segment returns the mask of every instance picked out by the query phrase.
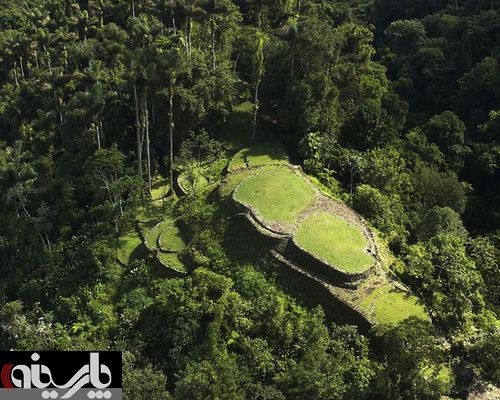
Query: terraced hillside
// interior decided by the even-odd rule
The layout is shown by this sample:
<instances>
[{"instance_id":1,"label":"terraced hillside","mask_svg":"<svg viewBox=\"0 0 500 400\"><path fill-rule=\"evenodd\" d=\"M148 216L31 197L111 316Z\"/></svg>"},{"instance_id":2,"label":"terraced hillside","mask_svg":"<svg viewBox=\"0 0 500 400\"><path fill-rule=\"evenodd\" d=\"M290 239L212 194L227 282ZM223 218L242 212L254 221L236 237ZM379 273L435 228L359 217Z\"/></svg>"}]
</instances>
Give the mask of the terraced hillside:
<instances>
[{"instance_id":1,"label":"terraced hillside","mask_svg":"<svg viewBox=\"0 0 500 400\"><path fill-rule=\"evenodd\" d=\"M145 234L144 233L145 244L149 251L155 254L157 260L166 268L170 269L175 275L179 274L180 275L187 273L187 269L182 262L179 257L180 252L184 249L186 245L179 229L174 223L176 222L167 218L158 223L151 228L144 230Z\"/></svg>"},{"instance_id":2,"label":"terraced hillside","mask_svg":"<svg viewBox=\"0 0 500 400\"><path fill-rule=\"evenodd\" d=\"M284 285L295 291L311 305L321 304L330 318L339 322L354 323L367 329L374 324L394 323L411 316L429 319L423 305L389 272L386 254L390 254L376 237L368 224L356 213L342 202L334 198L311 178L304 174L300 168L291 164L283 147L276 141L265 136L259 143L252 145L247 142L228 142L226 157L216 161L213 165L207 164L202 169L220 171L220 183L215 180L199 189L209 192L215 189L220 195L220 206L232 220L240 219L264 242L275 263L277 275ZM169 276L183 276L189 272L181 257L189 242L177 226L172 208L176 202L175 189L171 193L164 179L158 178L152 192L153 210L151 215L140 216L136 221L137 227L124 233L117 247L117 257L122 264L128 264L135 258L152 257ZM238 230L237 237L247 236ZM250 245L259 247L260 240ZM171 211L164 209L168 203ZM179 182L185 174L179 174Z\"/></svg>"},{"instance_id":3,"label":"terraced hillside","mask_svg":"<svg viewBox=\"0 0 500 400\"><path fill-rule=\"evenodd\" d=\"M248 178L238 186L234 193L234 199L252 210L254 214L262 216L263 219L276 226L276 229L286 231L288 226L295 224L300 215L314 201L314 192L311 186L303 179L298 175L287 169L275 168L275 169L264 171Z\"/></svg>"},{"instance_id":4,"label":"terraced hillside","mask_svg":"<svg viewBox=\"0 0 500 400\"><path fill-rule=\"evenodd\" d=\"M356 213L343 203L325 194L298 167L288 164L286 158L264 157L261 151L245 150L248 155L245 167L237 160L238 168L231 169L221 189L221 193L229 195L239 213L254 230L274 245L272 252L281 278L285 284L291 284L311 298L311 303L321 303L327 312L331 308L331 314L338 314L339 310L349 314L347 321L367 326L379 323L394 323L411 316L428 319L428 315L416 297L392 276L380 251L381 246L368 224ZM241 160L241 153L235 156ZM338 315L332 317L339 320Z\"/></svg>"},{"instance_id":5,"label":"terraced hillside","mask_svg":"<svg viewBox=\"0 0 500 400\"><path fill-rule=\"evenodd\" d=\"M162 275L173 277L180 277L188 274L188 269L181 259L181 253L186 248L186 243L185 239L177 225L175 220L170 218L163 207L161 199L152 201L152 209L143 211L143 213L136 216L135 225L124 232L117 243L117 259L122 265L126 266L137 260L147 258L154 261ZM165 201L175 202L176 198L173 196Z\"/></svg>"},{"instance_id":6,"label":"terraced hillside","mask_svg":"<svg viewBox=\"0 0 500 400\"><path fill-rule=\"evenodd\" d=\"M311 216L301 223L295 238L298 245L303 247L305 251L309 252L324 260L330 264L337 266L346 271L355 273L364 271L370 267L374 262L373 256L369 252L369 242L363 235L361 230L345 221L344 219L328 213L324 212L311 215Z\"/></svg>"}]
</instances>

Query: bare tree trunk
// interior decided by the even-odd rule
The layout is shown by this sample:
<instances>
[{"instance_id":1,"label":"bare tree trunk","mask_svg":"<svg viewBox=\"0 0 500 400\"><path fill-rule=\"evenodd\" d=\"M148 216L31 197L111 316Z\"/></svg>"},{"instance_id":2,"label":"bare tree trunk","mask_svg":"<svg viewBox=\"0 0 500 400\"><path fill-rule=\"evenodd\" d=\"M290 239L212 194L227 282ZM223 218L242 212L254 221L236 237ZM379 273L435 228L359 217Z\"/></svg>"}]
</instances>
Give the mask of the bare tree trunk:
<instances>
[{"instance_id":1,"label":"bare tree trunk","mask_svg":"<svg viewBox=\"0 0 500 400\"><path fill-rule=\"evenodd\" d=\"M175 124L174 119L173 108L174 86L174 82L170 83L169 107L169 169L170 189L173 190L173 137Z\"/></svg>"},{"instance_id":2,"label":"bare tree trunk","mask_svg":"<svg viewBox=\"0 0 500 400\"><path fill-rule=\"evenodd\" d=\"M24 80L25 76L25 73L23 63L23 57L20 57L20 67L21 75L23 78Z\"/></svg>"},{"instance_id":3,"label":"bare tree trunk","mask_svg":"<svg viewBox=\"0 0 500 400\"><path fill-rule=\"evenodd\" d=\"M241 52L238 52L234 65L234 73L236 73L238 64L240 58Z\"/></svg>"},{"instance_id":4,"label":"bare tree trunk","mask_svg":"<svg viewBox=\"0 0 500 400\"><path fill-rule=\"evenodd\" d=\"M147 101L147 93L145 93L144 96L144 109L145 131L146 145L147 163L148 185L149 190L151 191L152 184L151 171L151 165L150 148L149 125L149 115Z\"/></svg>"},{"instance_id":5,"label":"bare tree trunk","mask_svg":"<svg viewBox=\"0 0 500 400\"><path fill-rule=\"evenodd\" d=\"M151 124L153 132L153 133L155 132L156 120L156 113L155 98L154 91L152 91L151 96Z\"/></svg>"},{"instance_id":6,"label":"bare tree trunk","mask_svg":"<svg viewBox=\"0 0 500 400\"><path fill-rule=\"evenodd\" d=\"M50 252L52 250L51 245L50 239L47 232L45 233L46 241L47 245Z\"/></svg>"},{"instance_id":7,"label":"bare tree trunk","mask_svg":"<svg viewBox=\"0 0 500 400\"><path fill-rule=\"evenodd\" d=\"M132 14L133 18L136 18L135 5L135 0L132 0L131 2L131 6Z\"/></svg>"},{"instance_id":8,"label":"bare tree trunk","mask_svg":"<svg viewBox=\"0 0 500 400\"><path fill-rule=\"evenodd\" d=\"M95 125L96 131L97 143L99 151L101 149L101 145L100 130L99 124L97 124Z\"/></svg>"},{"instance_id":9,"label":"bare tree trunk","mask_svg":"<svg viewBox=\"0 0 500 400\"><path fill-rule=\"evenodd\" d=\"M38 55L37 49L35 47L34 51L35 65L37 70L39 70L39 66Z\"/></svg>"},{"instance_id":10,"label":"bare tree trunk","mask_svg":"<svg viewBox=\"0 0 500 400\"><path fill-rule=\"evenodd\" d=\"M39 228L34 223L34 228L35 228L37 233L38 233L39 238L40 238L45 250L50 249L50 243L48 247L43 236ZM22 205L22 208L27 218L31 220L32 218L31 214L28 211L24 205ZM46 237L48 240L48 237L46 233Z\"/></svg>"},{"instance_id":11,"label":"bare tree trunk","mask_svg":"<svg viewBox=\"0 0 500 400\"><path fill-rule=\"evenodd\" d=\"M50 53L47 48L44 42L43 47L45 55L46 53L47 59L47 65L50 73L52 74L51 58Z\"/></svg>"},{"instance_id":12,"label":"bare tree trunk","mask_svg":"<svg viewBox=\"0 0 500 400\"><path fill-rule=\"evenodd\" d=\"M177 29L175 15L174 11L172 9L171 15L172 13L172 22L173 32L175 36L177 33Z\"/></svg>"},{"instance_id":13,"label":"bare tree trunk","mask_svg":"<svg viewBox=\"0 0 500 400\"><path fill-rule=\"evenodd\" d=\"M14 70L13 68L14 75L14 79L16 86L19 86L19 83L17 73L17 61L15 61L14 64Z\"/></svg>"},{"instance_id":14,"label":"bare tree trunk","mask_svg":"<svg viewBox=\"0 0 500 400\"><path fill-rule=\"evenodd\" d=\"M139 109L137 89L137 85L135 79L133 83L134 97L135 106L136 128L137 151L138 171L139 176L143 177L142 162L142 153L141 126L139 114Z\"/></svg>"},{"instance_id":15,"label":"bare tree trunk","mask_svg":"<svg viewBox=\"0 0 500 400\"><path fill-rule=\"evenodd\" d=\"M102 119L100 116L99 121L100 134L103 139L105 138L103 128L103 124Z\"/></svg>"},{"instance_id":16,"label":"bare tree trunk","mask_svg":"<svg viewBox=\"0 0 500 400\"><path fill-rule=\"evenodd\" d=\"M57 94L56 93L57 99L58 110L59 116L59 120L61 126L63 122L62 104L63 102L61 97Z\"/></svg>"},{"instance_id":17,"label":"bare tree trunk","mask_svg":"<svg viewBox=\"0 0 500 400\"><path fill-rule=\"evenodd\" d=\"M69 66L68 59L68 55L67 50L65 45L63 45L63 52L64 68L66 73L68 73L68 64Z\"/></svg>"},{"instance_id":18,"label":"bare tree trunk","mask_svg":"<svg viewBox=\"0 0 500 400\"><path fill-rule=\"evenodd\" d=\"M192 31L192 20L190 16L188 17L187 26L187 52L189 57L191 57L191 49Z\"/></svg>"},{"instance_id":19,"label":"bare tree trunk","mask_svg":"<svg viewBox=\"0 0 500 400\"><path fill-rule=\"evenodd\" d=\"M40 238L45 250L49 249L48 248L46 244L43 236L41 232L37 229L36 228L39 238Z\"/></svg>"},{"instance_id":20,"label":"bare tree trunk","mask_svg":"<svg viewBox=\"0 0 500 400\"><path fill-rule=\"evenodd\" d=\"M216 68L216 61L217 63L216 56L216 40L215 23L215 19L216 18L212 17L211 22L211 45L212 65L212 69L215 70Z\"/></svg>"},{"instance_id":21,"label":"bare tree trunk","mask_svg":"<svg viewBox=\"0 0 500 400\"><path fill-rule=\"evenodd\" d=\"M253 141L256 142L256 136L257 120L257 116L259 108L259 101L258 97L259 93L260 80L259 78L256 82L254 96L254 105L253 126Z\"/></svg>"}]
</instances>

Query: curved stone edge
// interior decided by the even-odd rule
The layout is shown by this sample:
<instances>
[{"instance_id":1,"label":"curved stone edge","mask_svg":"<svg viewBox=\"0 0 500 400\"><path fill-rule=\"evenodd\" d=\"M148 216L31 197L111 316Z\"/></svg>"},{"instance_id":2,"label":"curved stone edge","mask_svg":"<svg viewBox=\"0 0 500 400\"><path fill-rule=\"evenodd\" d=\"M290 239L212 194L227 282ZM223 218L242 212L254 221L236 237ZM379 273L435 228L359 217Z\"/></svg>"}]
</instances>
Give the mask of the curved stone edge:
<instances>
[{"instance_id":1,"label":"curved stone edge","mask_svg":"<svg viewBox=\"0 0 500 400\"><path fill-rule=\"evenodd\" d=\"M291 281L296 280L296 289L301 291L310 300L322 306L328 318L337 322L357 325L361 332L366 333L376 324L362 309L344 299L339 293L337 288L333 287L316 276L288 261L284 256L273 250L271 253L276 263L280 267L282 274L281 279L284 280L285 285L290 286Z\"/></svg>"},{"instance_id":2,"label":"curved stone edge","mask_svg":"<svg viewBox=\"0 0 500 400\"><path fill-rule=\"evenodd\" d=\"M253 171L261 169L268 167L287 167L291 168L289 164L288 165L288 160L284 162L279 163L279 162L256 165L245 166L232 169L231 169L230 165L231 163L230 162L227 168L227 172L228 174L237 173L245 171Z\"/></svg>"},{"instance_id":3,"label":"curved stone edge","mask_svg":"<svg viewBox=\"0 0 500 400\"><path fill-rule=\"evenodd\" d=\"M159 195L161 196L154 198L151 194L151 200L154 202L158 202L168 197L168 195L172 189L170 186L170 182L166 184L167 189L163 195ZM153 187L164 180L160 180L155 183L153 183L152 187Z\"/></svg>"},{"instance_id":4,"label":"curved stone edge","mask_svg":"<svg viewBox=\"0 0 500 400\"><path fill-rule=\"evenodd\" d=\"M249 222L260 234L269 238L274 239L280 241L284 239L289 240L290 236L286 234L278 233L274 231L269 229L263 224L262 224L252 213L248 212L243 214Z\"/></svg>"},{"instance_id":5,"label":"curved stone edge","mask_svg":"<svg viewBox=\"0 0 500 400\"><path fill-rule=\"evenodd\" d=\"M163 247L159 247L158 250L160 253L167 254L179 254L180 252L180 251L168 249Z\"/></svg>"},{"instance_id":6,"label":"curved stone edge","mask_svg":"<svg viewBox=\"0 0 500 400\"><path fill-rule=\"evenodd\" d=\"M129 263L123 262L117 255L115 258L116 261L121 267L126 268L128 267ZM146 254L148 250L141 238L141 242L134 251L135 252L137 248L140 248L140 250L145 252Z\"/></svg>"},{"instance_id":7,"label":"curved stone edge","mask_svg":"<svg viewBox=\"0 0 500 400\"><path fill-rule=\"evenodd\" d=\"M173 178L173 182L171 190L178 194L180 198L181 197L187 196L190 192L184 188L180 182L183 171L176 169L174 169L173 173L174 177Z\"/></svg>"},{"instance_id":8,"label":"curved stone edge","mask_svg":"<svg viewBox=\"0 0 500 400\"><path fill-rule=\"evenodd\" d=\"M374 268L381 263L380 251L372 229L367 221L360 215L345 203L339 200L325 194L311 182L317 194L317 200L306 210L299 216L300 222L298 223L303 223L308 217L320 212L324 212L341 219L346 223L359 229L367 242L366 252L370 254L374 261L372 266L366 269ZM345 271L341 268L330 264L325 260L311 254L314 257L319 259L325 263L330 265L341 272L349 275L353 273ZM300 169L299 172L306 180L311 181ZM311 208L318 208L315 212L311 212Z\"/></svg>"},{"instance_id":9,"label":"curved stone edge","mask_svg":"<svg viewBox=\"0 0 500 400\"><path fill-rule=\"evenodd\" d=\"M170 277L174 277L179 278L187 275L188 273L184 271L180 271L171 266L166 264L158 257L158 253L161 252L161 248L152 248L147 245L146 236L140 228L140 224L136 222L136 230L141 240L143 245L148 251L154 255L153 259L157 265L162 267L166 269L167 275ZM162 221L155 225L150 229L153 229L160 225L164 221Z\"/></svg>"},{"instance_id":10,"label":"curved stone edge","mask_svg":"<svg viewBox=\"0 0 500 400\"><path fill-rule=\"evenodd\" d=\"M287 248L287 254L289 254L291 259L295 260L313 273L320 276L331 284L338 286L344 284L353 284L366 278L371 275L377 266L377 262L375 259L373 264L365 270L358 272L347 272L338 267L331 264L306 250L297 243L294 236L292 237Z\"/></svg>"},{"instance_id":11,"label":"curved stone edge","mask_svg":"<svg viewBox=\"0 0 500 400\"><path fill-rule=\"evenodd\" d=\"M256 211L254 207L243 202L236 198L238 189L253 175L242 180L231 194L231 199L241 213L245 213L249 215L249 220L255 228L265 235L269 236L275 235L278 237L290 239L286 249L291 251L291 258L296 259L302 265L308 265L311 271L321 276L330 283L334 285L345 285L349 287L357 286L357 282L370 276L380 262L377 248L373 234L364 220L353 210L343 203L329 197L329 200L338 202L340 206L346 209L356 220L356 225L362 232L369 244L374 260L373 265L358 273L352 273L345 271L340 268L330 264L319 257L309 252L298 245L293 234L278 231L269 225L266 220ZM316 196L324 196L301 170L299 166L281 164L282 167L288 168L293 172L301 176L313 188Z\"/></svg>"},{"instance_id":12,"label":"curved stone edge","mask_svg":"<svg viewBox=\"0 0 500 400\"><path fill-rule=\"evenodd\" d=\"M178 177L175 179L177 186L182 194L183 196L187 196L189 193L189 191L185 188L184 187L181 182L182 173L179 173Z\"/></svg>"},{"instance_id":13,"label":"curved stone edge","mask_svg":"<svg viewBox=\"0 0 500 400\"><path fill-rule=\"evenodd\" d=\"M160 233L160 234L157 241L157 248L161 253L174 254L178 254L182 251L176 250L175 250L162 246L161 241L162 243L161 238L162 236L165 232L165 230Z\"/></svg>"},{"instance_id":14,"label":"curved stone edge","mask_svg":"<svg viewBox=\"0 0 500 400\"><path fill-rule=\"evenodd\" d=\"M231 195L231 199L236 206L239 211L241 212L250 214L253 219L261 226L266 230L276 235L283 236L291 236L286 232L280 231L272 227L267 223L266 219L259 214L254 207L245 203L241 201L236 198L236 194L238 189L245 181L252 177L248 177L242 181L233 191Z\"/></svg>"},{"instance_id":15,"label":"curved stone edge","mask_svg":"<svg viewBox=\"0 0 500 400\"><path fill-rule=\"evenodd\" d=\"M286 235L276 234L268 230L264 227L247 212L241 212L231 216L230 219L238 219L245 224L245 229L248 229L250 233L256 235L270 246L276 249L284 249L289 241L289 236Z\"/></svg>"},{"instance_id":16,"label":"curved stone edge","mask_svg":"<svg viewBox=\"0 0 500 400\"><path fill-rule=\"evenodd\" d=\"M359 228L366 239L369 246L368 248L369 252L375 260L375 264L380 264L381 261L379 249L372 229L368 221L343 201L336 198L327 193L320 187L318 187L304 171L300 165L289 165L289 168L308 182L315 192L318 200L315 201L312 206L318 203L323 199L333 204L333 208L340 209L340 212L332 213L334 215L342 219L349 224L352 224ZM330 209L323 211L331 213ZM302 214L298 217L301 218ZM307 214L307 208L305 211Z\"/></svg>"},{"instance_id":17,"label":"curved stone edge","mask_svg":"<svg viewBox=\"0 0 500 400\"><path fill-rule=\"evenodd\" d=\"M148 244L147 238L149 233L160 225L165 221L162 221L156 224L151 228L149 230L147 233L145 233L139 228L139 233L140 237L144 244L147 249L151 252L153 252L159 249L158 243L158 239L156 242L156 247L150 247Z\"/></svg>"},{"instance_id":18,"label":"curved stone edge","mask_svg":"<svg viewBox=\"0 0 500 400\"><path fill-rule=\"evenodd\" d=\"M147 244L146 238L147 234L144 234L144 232L141 228L141 224L145 224L140 222L136 222L135 227L140 239L147 250L151 252L155 250L153 249L151 249Z\"/></svg>"},{"instance_id":19,"label":"curved stone edge","mask_svg":"<svg viewBox=\"0 0 500 400\"><path fill-rule=\"evenodd\" d=\"M170 271L172 277L179 278L187 276L189 274L185 271L180 271L173 267L165 263L159 258L157 254L155 254L155 258L156 262L160 264L163 267Z\"/></svg>"}]
</instances>

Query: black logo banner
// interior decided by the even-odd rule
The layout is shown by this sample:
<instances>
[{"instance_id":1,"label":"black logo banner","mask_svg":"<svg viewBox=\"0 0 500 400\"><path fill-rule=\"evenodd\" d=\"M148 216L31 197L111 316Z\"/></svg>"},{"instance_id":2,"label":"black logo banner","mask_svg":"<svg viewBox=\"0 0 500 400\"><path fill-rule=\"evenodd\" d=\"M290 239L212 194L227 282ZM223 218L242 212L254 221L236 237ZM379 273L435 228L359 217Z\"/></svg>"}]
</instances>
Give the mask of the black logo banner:
<instances>
[{"instance_id":1,"label":"black logo banner","mask_svg":"<svg viewBox=\"0 0 500 400\"><path fill-rule=\"evenodd\" d=\"M0 352L0 399L4 400L57 399L107 399L122 400L122 352Z\"/></svg>"}]
</instances>

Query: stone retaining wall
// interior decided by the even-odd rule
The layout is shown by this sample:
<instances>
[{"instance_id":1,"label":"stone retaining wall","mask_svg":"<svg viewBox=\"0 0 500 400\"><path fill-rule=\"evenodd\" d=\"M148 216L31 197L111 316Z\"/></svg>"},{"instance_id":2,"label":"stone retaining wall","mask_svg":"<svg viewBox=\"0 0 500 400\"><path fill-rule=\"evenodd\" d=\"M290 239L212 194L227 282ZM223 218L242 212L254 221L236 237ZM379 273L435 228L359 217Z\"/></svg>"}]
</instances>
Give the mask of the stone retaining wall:
<instances>
[{"instance_id":1,"label":"stone retaining wall","mask_svg":"<svg viewBox=\"0 0 500 400\"><path fill-rule=\"evenodd\" d=\"M269 230L264 226L249 213L247 212L241 212L236 214L231 217L233 219L237 219L243 223L252 233L256 234L269 245L274 247L277 246L284 246L289 240L289 236L281 234L277 234Z\"/></svg>"},{"instance_id":2,"label":"stone retaining wall","mask_svg":"<svg viewBox=\"0 0 500 400\"><path fill-rule=\"evenodd\" d=\"M338 214L347 221L358 227L365 237L368 243L369 250L374 258L372 266L361 272L355 273L347 272L336 266L329 263L304 249L295 241L294 234L299 225L287 227L268 222L252 207L236 199L236 193L245 180L243 180L233 192L231 196L233 208L237 213L248 214L248 219L259 232L268 236L275 235L288 238L285 251L287 259L291 260L302 266L312 273L319 276L332 285L343 287L355 287L375 270L379 262L378 250L372 233L365 221L352 210L344 204L322 195L302 172L299 168L288 166L291 170L300 175L313 186L317 197L313 204L300 215L300 223L311 213L311 209L315 212L332 210L334 214Z\"/></svg>"},{"instance_id":3,"label":"stone retaining wall","mask_svg":"<svg viewBox=\"0 0 500 400\"><path fill-rule=\"evenodd\" d=\"M166 278L180 278L184 277L188 274L187 273L183 271L179 271L176 269L168 265L161 261L161 260L156 254L154 258L156 268L159 272L160 276Z\"/></svg>"},{"instance_id":4,"label":"stone retaining wall","mask_svg":"<svg viewBox=\"0 0 500 400\"><path fill-rule=\"evenodd\" d=\"M239 186L233 191L231 196L232 202L236 205L236 209L240 212L244 212L250 214L253 219L260 225L265 229L277 235L285 236L289 236L288 233L279 230L272 226L272 224L270 223L257 212L254 207L243 203L236 198L236 193Z\"/></svg>"},{"instance_id":5,"label":"stone retaining wall","mask_svg":"<svg viewBox=\"0 0 500 400\"><path fill-rule=\"evenodd\" d=\"M293 237L289 242L286 251L286 255L288 259L299 264L312 273L319 276L329 283L336 286L346 286L351 287L360 281L370 276L373 271L376 267L376 263L364 271L357 273L350 273L333 266L307 251L297 244Z\"/></svg>"},{"instance_id":6,"label":"stone retaining wall","mask_svg":"<svg viewBox=\"0 0 500 400\"><path fill-rule=\"evenodd\" d=\"M371 321L359 310L355 308L333 292L326 283L322 282L319 278L313 276L295 265L276 252L272 252L275 259L279 279L282 285L294 291L294 293L299 295L308 306L313 306L320 304L325 312L326 318L340 324L346 324L357 325L359 329L362 333L367 334L373 325Z\"/></svg>"},{"instance_id":7,"label":"stone retaining wall","mask_svg":"<svg viewBox=\"0 0 500 400\"><path fill-rule=\"evenodd\" d=\"M179 278L187 275L187 272L179 271L172 267L162 262L157 255L158 252L161 252L161 249L157 248L152 248L148 247L146 239L147 233L145 235L138 222L137 224L136 222L135 227L145 249L146 249L153 255L152 259L154 262L156 268L159 272L161 276L168 278ZM160 224L161 222L156 225Z\"/></svg>"}]
</instances>

